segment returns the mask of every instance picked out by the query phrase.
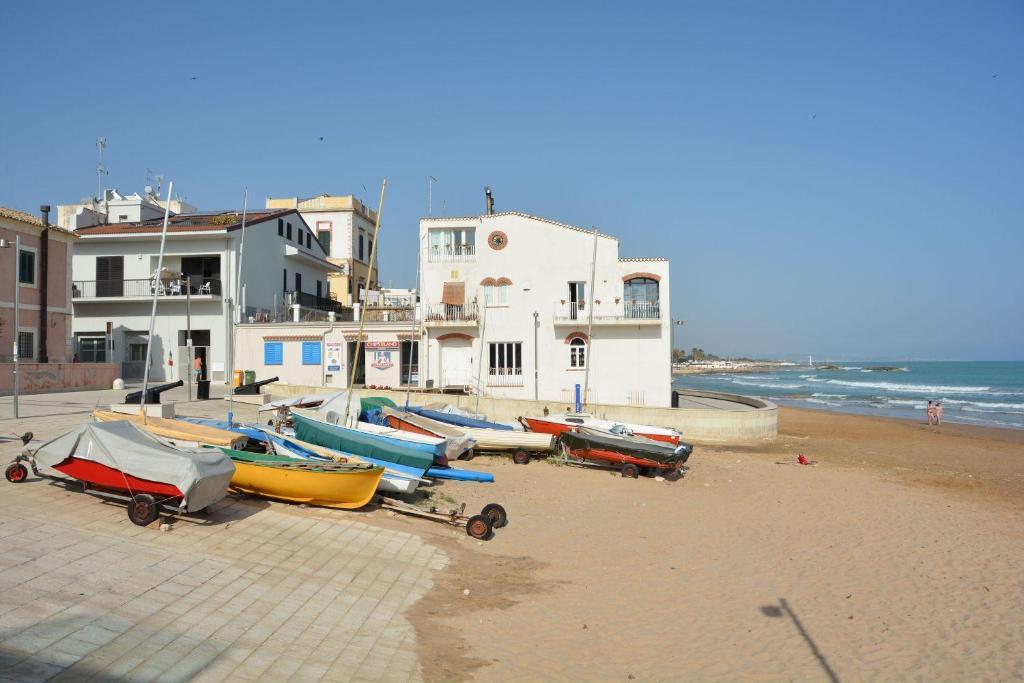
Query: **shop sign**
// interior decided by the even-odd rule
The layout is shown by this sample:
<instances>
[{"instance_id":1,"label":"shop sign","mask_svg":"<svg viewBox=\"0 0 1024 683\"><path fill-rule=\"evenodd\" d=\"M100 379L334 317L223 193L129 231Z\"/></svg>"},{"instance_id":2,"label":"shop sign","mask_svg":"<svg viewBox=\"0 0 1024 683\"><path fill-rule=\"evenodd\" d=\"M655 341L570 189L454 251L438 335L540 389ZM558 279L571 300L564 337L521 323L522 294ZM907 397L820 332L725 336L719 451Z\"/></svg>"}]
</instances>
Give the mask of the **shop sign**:
<instances>
[{"instance_id":1,"label":"shop sign","mask_svg":"<svg viewBox=\"0 0 1024 683\"><path fill-rule=\"evenodd\" d=\"M372 349L400 349L400 342L396 340L394 341L368 341L364 343L365 348L369 350Z\"/></svg>"},{"instance_id":2,"label":"shop sign","mask_svg":"<svg viewBox=\"0 0 1024 683\"><path fill-rule=\"evenodd\" d=\"M374 352L373 359L371 366L376 369L385 370L393 367L392 355L392 351L385 351L379 350Z\"/></svg>"}]
</instances>

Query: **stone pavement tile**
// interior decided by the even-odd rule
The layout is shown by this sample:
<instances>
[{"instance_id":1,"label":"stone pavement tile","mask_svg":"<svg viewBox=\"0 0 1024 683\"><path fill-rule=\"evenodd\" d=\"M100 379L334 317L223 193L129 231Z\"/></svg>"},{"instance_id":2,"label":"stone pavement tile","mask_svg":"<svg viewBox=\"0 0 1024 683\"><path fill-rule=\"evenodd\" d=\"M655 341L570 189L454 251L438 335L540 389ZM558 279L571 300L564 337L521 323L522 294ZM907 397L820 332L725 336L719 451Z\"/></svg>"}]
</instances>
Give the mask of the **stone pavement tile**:
<instances>
[{"instance_id":1,"label":"stone pavement tile","mask_svg":"<svg viewBox=\"0 0 1024 683\"><path fill-rule=\"evenodd\" d=\"M55 676L65 669L63 667L55 664L43 662L33 658L22 660L22 661L3 672L3 676L15 681L26 682L45 681Z\"/></svg>"},{"instance_id":2,"label":"stone pavement tile","mask_svg":"<svg viewBox=\"0 0 1024 683\"><path fill-rule=\"evenodd\" d=\"M288 683L317 683L325 676L329 668L327 664L320 664L306 661L288 680Z\"/></svg>"}]
</instances>

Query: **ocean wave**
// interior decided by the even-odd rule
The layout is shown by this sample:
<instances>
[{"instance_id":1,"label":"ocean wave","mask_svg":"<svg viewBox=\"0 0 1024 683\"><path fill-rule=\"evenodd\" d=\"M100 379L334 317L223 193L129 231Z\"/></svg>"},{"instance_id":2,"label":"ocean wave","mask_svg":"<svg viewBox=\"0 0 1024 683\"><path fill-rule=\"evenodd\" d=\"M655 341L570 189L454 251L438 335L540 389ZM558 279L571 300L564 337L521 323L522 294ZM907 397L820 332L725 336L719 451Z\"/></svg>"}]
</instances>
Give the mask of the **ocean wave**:
<instances>
[{"instance_id":1,"label":"ocean wave","mask_svg":"<svg viewBox=\"0 0 1024 683\"><path fill-rule=\"evenodd\" d=\"M926 402L920 399L885 399L884 402L887 405L910 406L916 409L925 409L927 406Z\"/></svg>"},{"instance_id":2,"label":"ocean wave","mask_svg":"<svg viewBox=\"0 0 1024 683\"><path fill-rule=\"evenodd\" d=\"M829 384L856 388L875 389L900 393L942 394L947 393L982 393L991 391L990 386L933 385L905 384L887 382L863 382L833 379L823 380Z\"/></svg>"},{"instance_id":3,"label":"ocean wave","mask_svg":"<svg viewBox=\"0 0 1024 683\"><path fill-rule=\"evenodd\" d=\"M809 403L819 404L828 406L837 407L841 406L842 404L821 399L815 398L808 398L804 400Z\"/></svg>"},{"instance_id":4,"label":"ocean wave","mask_svg":"<svg viewBox=\"0 0 1024 683\"><path fill-rule=\"evenodd\" d=\"M847 398L848 395L844 394L833 394L816 392L811 396L818 398L839 398L837 399Z\"/></svg>"},{"instance_id":5,"label":"ocean wave","mask_svg":"<svg viewBox=\"0 0 1024 683\"><path fill-rule=\"evenodd\" d=\"M855 370L862 370L863 368L859 366L840 366L842 370L846 370L850 371Z\"/></svg>"},{"instance_id":6,"label":"ocean wave","mask_svg":"<svg viewBox=\"0 0 1024 683\"><path fill-rule=\"evenodd\" d=\"M963 406L962 410L972 412L994 412L1016 414L1014 413L1024 414L1024 404L1002 403L990 403L981 402Z\"/></svg>"},{"instance_id":7,"label":"ocean wave","mask_svg":"<svg viewBox=\"0 0 1024 683\"><path fill-rule=\"evenodd\" d=\"M794 389L801 388L803 384L789 384L769 383L749 382L736 379L732 379L733 383L744 386L749 386L776 389Z\"/></svg>"}]
</instances>

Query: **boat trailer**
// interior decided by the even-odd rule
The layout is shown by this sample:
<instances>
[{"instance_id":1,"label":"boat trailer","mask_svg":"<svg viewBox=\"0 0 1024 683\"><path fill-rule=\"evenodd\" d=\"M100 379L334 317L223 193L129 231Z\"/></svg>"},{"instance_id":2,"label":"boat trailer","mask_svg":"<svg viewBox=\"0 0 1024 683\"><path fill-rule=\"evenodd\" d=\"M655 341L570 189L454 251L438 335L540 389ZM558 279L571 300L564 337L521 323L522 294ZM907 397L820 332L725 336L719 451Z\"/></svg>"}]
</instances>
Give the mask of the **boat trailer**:
<instances>
[{"instance_id":1,"label":"boat trailer","mask_svg":"<svg viewBox=\"0 0 1024 683\"><path fill-rule=\"evenodd\" d=\"M496 503L491 503L484 506L479 514L470 516L465 515L466 504L462 503L458 509L452 509L446 512L439 511L434 505L427 509L377 494L373 501L378 507L402 514L421 517L457 527L463 527L468 535L479 540L490 540L493 536L493 531L507 525L507 514L503 506Z\"/></svg>"}]
</instances>

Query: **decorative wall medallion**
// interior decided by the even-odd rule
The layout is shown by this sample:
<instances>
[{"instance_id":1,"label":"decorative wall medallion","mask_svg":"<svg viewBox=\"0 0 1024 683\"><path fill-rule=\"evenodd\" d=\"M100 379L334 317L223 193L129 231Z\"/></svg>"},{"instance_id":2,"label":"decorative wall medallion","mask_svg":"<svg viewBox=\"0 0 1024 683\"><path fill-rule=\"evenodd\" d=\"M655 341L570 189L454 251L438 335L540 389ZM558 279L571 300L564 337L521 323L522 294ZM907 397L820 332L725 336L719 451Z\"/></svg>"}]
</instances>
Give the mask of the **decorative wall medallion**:
<instances>
[{"instance_id":1,"label":"decorative wall medallion","mask_svg":"<svg viewBox=\"0 0 1024 683\"><path fill-rule=\"evenodd\" d=\"M508 236L502 231L497 230L490 233L488 237L488 245L495 250L502 250L507 246Z\"/></svg>"}]
</instances>

